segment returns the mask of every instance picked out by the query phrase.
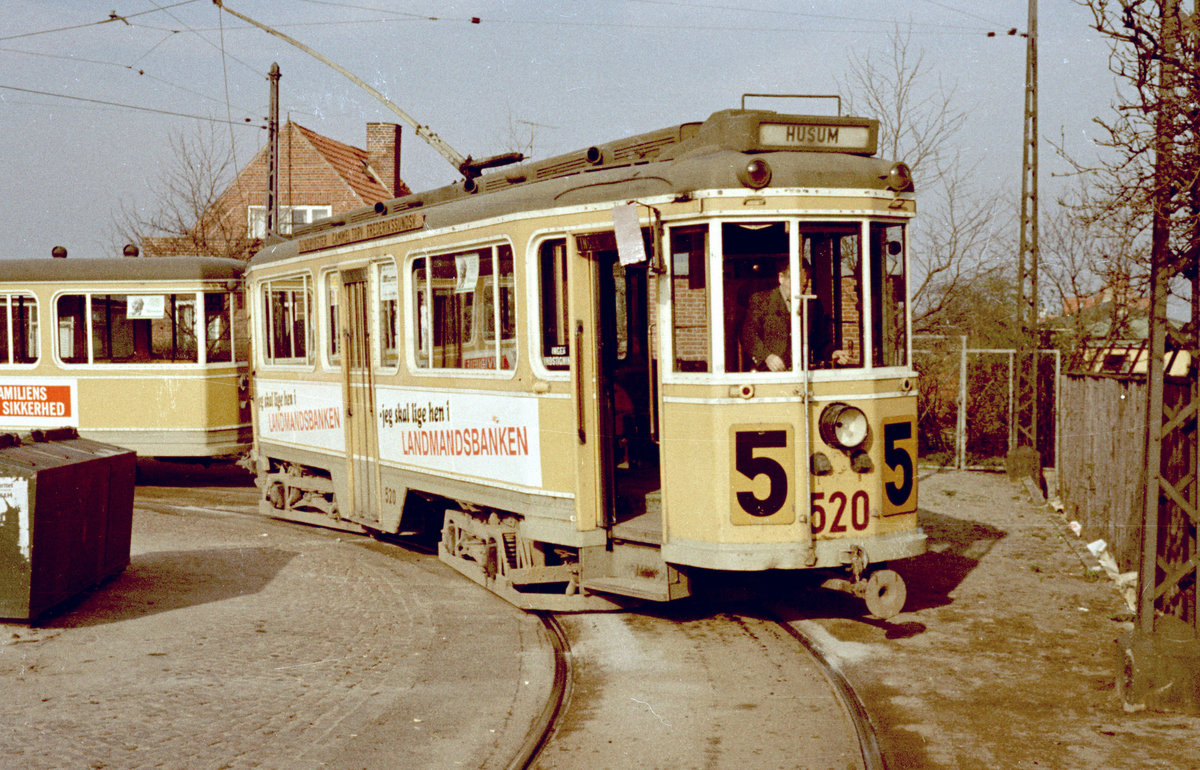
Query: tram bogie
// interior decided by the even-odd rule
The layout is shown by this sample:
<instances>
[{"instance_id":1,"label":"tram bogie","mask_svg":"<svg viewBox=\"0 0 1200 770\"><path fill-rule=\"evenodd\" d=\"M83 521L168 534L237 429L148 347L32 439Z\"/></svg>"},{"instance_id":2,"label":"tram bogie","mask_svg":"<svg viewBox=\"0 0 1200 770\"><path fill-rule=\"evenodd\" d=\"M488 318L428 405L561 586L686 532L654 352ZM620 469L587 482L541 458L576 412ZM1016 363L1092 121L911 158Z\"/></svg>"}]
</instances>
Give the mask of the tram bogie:
<instances>
[{"instance_id":1,"label":"tram bogie","mask_svg":"<svg viewBox=\"0 0 1200 770\"><path fill-rule=\"evenodd\" d=\"M916 518L916 392L909 340L906 226L916 207L904 165L874 158L875 122L735 109L679 126L395 201L311 227L255 256L248 269L256 354L255 449L267 514L377 532L438 531L441 559L522 608L587 609L678 599L691 593L691 571L829 570L876 613L895 614L904 582L878 566L924 552L924 537Z\"/></svg>"},{"instance_id":2,"label":"tram bogie","mask_svg":"<svg viewBox=\"0 0 1200 770\"><path fill-rule=\"evenodd\" d=\"M0 430L74 427L85 437L126 447L142 456L203 459L237 456L251 447L248 353L241 288L244 263L236 260L199 257L164 258L59 258L6 260L0 275Z\"/></svg>"}]
</instances>

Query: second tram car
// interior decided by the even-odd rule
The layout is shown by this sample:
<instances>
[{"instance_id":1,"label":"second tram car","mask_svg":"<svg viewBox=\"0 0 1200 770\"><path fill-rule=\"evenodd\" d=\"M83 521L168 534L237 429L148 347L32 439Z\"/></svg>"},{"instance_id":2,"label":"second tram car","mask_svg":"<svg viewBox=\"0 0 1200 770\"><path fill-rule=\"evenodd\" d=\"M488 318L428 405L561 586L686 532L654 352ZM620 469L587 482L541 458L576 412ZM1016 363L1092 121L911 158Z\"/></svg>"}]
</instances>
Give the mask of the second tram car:
<instances>
[{"instance_id":1,"label":"second tram car","mask_svg":"<svg viewBox=\"0 0 1200 770\"><path fill-rule=\"evenodd\" d=\"M245 325L240 282L245 264L239 260L205 257L123 258L55 258L3 260L0 270L0 431L74 427L85 437L135 450L138 455L171 458L212 458L235 456L251 449L247 338L238 327Z\"/></svg>"},{"instance_id":2,"label":"second tram car","mask_svg":"<svg viewBox=\"0 0 1200 770\"><path fill-rule=\"evenodd\" d=\"M904 581L883 563L923 553L926 539L917 521L915 372L910 359L906 228L916 206L906 165L875 158L878 123L871 120L744 109L501 171L315 224L254 256L247 271L255 352L255 455L265 511L275 516L378 533L440 531L439 556L459 571L521 607L562 610L621 606L631 599L666 601L689 595L692 571L836 570L829 584L856 592L881 617L901 611Z\"/></svg>"}]
</instances>

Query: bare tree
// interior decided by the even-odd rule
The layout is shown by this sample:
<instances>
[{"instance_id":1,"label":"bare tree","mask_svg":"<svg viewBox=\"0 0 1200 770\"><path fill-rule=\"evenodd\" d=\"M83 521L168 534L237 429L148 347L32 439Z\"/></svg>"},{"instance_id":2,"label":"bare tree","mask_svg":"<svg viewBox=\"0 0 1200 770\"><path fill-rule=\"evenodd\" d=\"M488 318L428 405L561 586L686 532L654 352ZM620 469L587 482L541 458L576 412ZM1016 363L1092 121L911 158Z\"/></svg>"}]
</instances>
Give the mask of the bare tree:
<instances>
[{"instance_id":1,"label":"bare tree","mask_svg":"<svg viewBox=\"0 0 1200 770\"><path fill-rule=\"evenodd\" d=\"M957 107L955 89L933 73L921 50L913 48L910 34L897 29L889 37L890 46L851 56L850 77L843 87L849 109L880 120L880 153L905 162L912 168L922 202L922 215L912 229L911 269L914 301L913 322L915 332L943 331L948 321L946 312L958 294L995 271L999 254L1011 252L1008 231L1015 229L1012 210L1006 211L999 193L974 189L972 183L978 163L966 163L953 142L965 123L968 112Z\"/></svg>"},{"instance_id":2,"label":"bare tree","mask_svg":"<svg viewBox=\"0 0 1200 770\"><path fill-rule=\"evenodd\" d=\"M1170 262L1194 265L1200 246L1200 60L1200 35L1196 14L1181 13L1178 0L1078 0L1093 13L1092 27L1110 40L1109 70L1117 77L1118 89L1113 111L1093 120L1101 130L1098 158L1090 163L1068 157L1087 185L1071 207L1077 222L1098 237L1119 247L1108 251L1105 273L1112 281L1145 285L1150 257L1151 230L1157 213L1165 228ZM1164 23L1181 25L1183 34L1173 35L1171 46L1164 45ZM1190 293L1185 281L1179 280L1171 285L1178 293ZM1165 68L1171 73L1171 82L1165 86L1161 76Z\"/></svg>"},{"instance_id":3,"label":"bare tree","mask_svg":"<svg viewBox=\"0 0 1200 770\"><path fill-rule=\"evenodd\" d=\"M170 136L171 161L160 178L148 184L151 193L152 207L145 211L130 201L123 201L114 218L113 233L118 242L138 245L146 255L191 254L245 258L255 243L247 234L247 223L241 218L228 216L226 207L219 205L223 197L242 194L237 187L231 187L237 173L234 151L227 135L210 125L198 124L189 132L181 132Z\"/></svg>"}]
</instances>

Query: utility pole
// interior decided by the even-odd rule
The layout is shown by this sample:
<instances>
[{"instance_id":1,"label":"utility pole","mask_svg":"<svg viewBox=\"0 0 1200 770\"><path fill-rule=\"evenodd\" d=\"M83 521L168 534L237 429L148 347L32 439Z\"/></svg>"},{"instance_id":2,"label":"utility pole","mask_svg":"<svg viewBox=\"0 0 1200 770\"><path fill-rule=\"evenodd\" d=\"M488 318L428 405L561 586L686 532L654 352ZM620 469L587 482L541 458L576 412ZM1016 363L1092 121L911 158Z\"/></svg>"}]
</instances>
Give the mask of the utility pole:
<instances>
[{"instance_id":1,"label":"utility pole","mask_svg":"<svg viewBox=\"0 0 1200 770\"><path fill-rule=\"evenodd\" d=\"M281 75L278 63L273 63L268 76L270 87L268 126L268 172L265 234L267 238L277 235L278 225L279 135L279 82Z\"/></svg>"},{"instance_id":2,"label":"utility pole","mask_svg":"<svg viewBox=\"0 0 1200 770\"><path fill-rule=\"evenodd\" d=\"M416 135L423 139L457 169L473 187L473 180L485 170L522 161L525 157L520 153L506 153L477 160L469 156L464 156L451 147L427 126L421 124L377 90L340 65L301 42L226 6L223 0L212 0L213 4L231 15L256 27L300 49L333 69L378 100L413 128Z\"/></svg>"},{"instance_id":3,"label":"utility pole","mask_svg":"<svg viewBox=\"0 0 1200 770\"><path fill-rule=\"evenodd\" d=\"M1039 333L1038 272L1039 266L1038 219L1037 32L1037 1L1029 0L1026 39L1026 68L1020 233L1016 319L1018 331L1015 392L1015 446L1009 446L1008 469L1013 476L1034 475L1034 480L1041 486L1041 460L1038 451L1038 361Z\"/></svg>"}]
</instances>

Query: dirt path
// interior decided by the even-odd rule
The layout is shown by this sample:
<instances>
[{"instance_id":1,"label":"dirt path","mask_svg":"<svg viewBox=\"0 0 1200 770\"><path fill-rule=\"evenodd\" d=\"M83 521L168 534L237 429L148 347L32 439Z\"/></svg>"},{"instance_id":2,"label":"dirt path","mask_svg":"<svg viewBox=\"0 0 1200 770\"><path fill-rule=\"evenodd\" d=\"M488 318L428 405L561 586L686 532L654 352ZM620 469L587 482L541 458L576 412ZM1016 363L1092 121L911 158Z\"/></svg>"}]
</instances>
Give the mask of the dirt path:
<instances>
[{"instance_id":1,"label":"dirt path","mask_svg":"<svg viewBox=\"0 0 1200 770\"><path fill-rule=\"evenodd\" d=\"M1050 507L1034 505L1025 489L996 473L928 472L921 478L922 524L930 538L929 554L895 565L909 586L907 610L887 623L863 620L861 607L836 595L807 610L808 624L825 630L825 643L841 660L844 671L860 692L876 724L888 767L1184 768L1200 766L1200 718L1149 712L1126 714L1116 694L1117 639L1133 618L1115 587L1103 573L1087 571L1096 561L1085 557L1088 532L1077 538Z\"/></svg>"}]
</instances>

